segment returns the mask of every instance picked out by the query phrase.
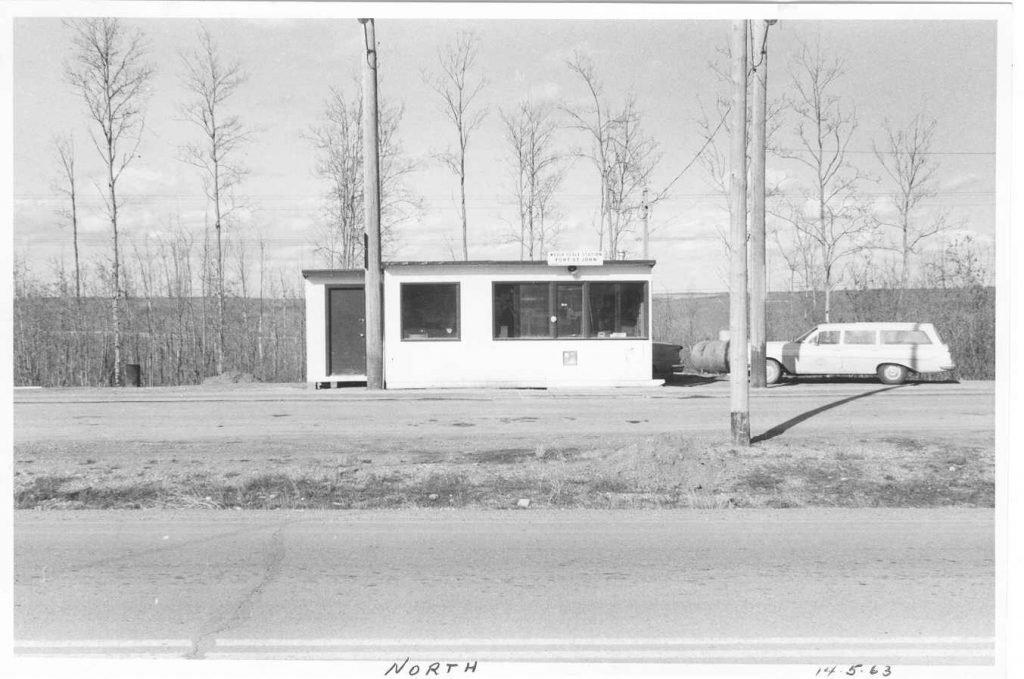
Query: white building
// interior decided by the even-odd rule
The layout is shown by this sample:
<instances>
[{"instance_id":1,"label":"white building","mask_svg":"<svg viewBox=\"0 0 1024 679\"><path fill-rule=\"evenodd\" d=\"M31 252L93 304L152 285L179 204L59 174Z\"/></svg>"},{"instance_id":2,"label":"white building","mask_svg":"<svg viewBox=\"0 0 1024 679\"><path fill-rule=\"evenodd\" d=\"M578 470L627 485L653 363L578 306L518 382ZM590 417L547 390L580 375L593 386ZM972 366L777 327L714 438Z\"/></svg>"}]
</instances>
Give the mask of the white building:
<instances>
[{"instance_id":1,"label":"white building","mask_svg":"<svg viewBox=\"0 0 1024 679\"><path fill-rule=\"evenodd\" d=\"M384 377L387 388L468 387L629 386L661 384L652 378L651 284L653 261L608 261L598 265L550 265L546 262L390 262L384 264L383 281L384 319ZM304 270L306 298L307 382L320 386L336 383L365 381L364 293L362 271Z\"/></svg>"}]
</instances>

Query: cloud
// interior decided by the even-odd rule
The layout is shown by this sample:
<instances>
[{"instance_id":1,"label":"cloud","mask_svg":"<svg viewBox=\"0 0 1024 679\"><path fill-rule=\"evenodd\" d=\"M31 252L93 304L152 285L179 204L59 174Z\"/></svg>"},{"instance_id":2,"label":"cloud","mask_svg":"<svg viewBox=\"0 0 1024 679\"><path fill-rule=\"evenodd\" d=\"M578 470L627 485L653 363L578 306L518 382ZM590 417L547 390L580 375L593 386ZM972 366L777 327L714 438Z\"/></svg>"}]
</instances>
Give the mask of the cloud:
<instances>
[{"instance_id":1,"label":"cloud","mask_svg":"<svg viewBox=\"0 0 1024 679\"><path fill-rule=\"evenodd\" d=\"M974 173L960 173L951 176L938 183L938 190L940 193L957 191L966 188L974 188L979 186L979 177Z\"/></svg>"},{"instance_id":2,"label":"cloud","mask_svg":"<svg viewBox=\"0 0 1024 679\"><path fill-rule=\"evenodd\" d=\"M188 166L178 163L171 165L175 170L158 169L151 164L147 164L141 155L123 171L117 183L120 192L126 195L156 195L164 197L171 195L201 195L199 179L196 173L181 171ZM166 164L160 168L167 168Z\"/></svg>"},{"instance_id":3,"label":"cloud","mask_svg":"<svg viewBox=\"0 0 1024 679\"><path fill-rule=\"evenodd\" d=\"M560 65L564 65L568 61L572 61L577 53L595 61L596 55L601 54L602 50L594 46L590 40L583 39L572 43L557 47L549 52L544 59L546 62Z\"/></svg>"},{"instance_id":4,"label":"cloud","mask_svg":"<svg viewBox=\"0 0 1024 679\"><path fill-rule=\"evenodd\" d=\"M534 101L543 102L549 102L554 101L560 103L563 98L563 88L558 83L551 81L535 83L530 86L530 96Z\"/></svg>"},{"instance_id":5,"label":"cloud","mask_svg":"<svg viewBox=\"0 0 1024 679\"><path fill-rule=\"evenodd\" d=\"M304 23L310 20L297 17L280 16L276 17L269 16L258 18L242 18L236 20L241 26L250 29L292 29L300 27Z\"/></svg>"},{"instance_id":6,"label":"cloud","mask_svg":"<svg viewBox=\"0 0 1024 679\"><path fill-rule=\"evenodd\" d=\"M898 216L898 211L896 207L889 198L882 196L877 196L871 203L870 210L878 217L883 220L891 220Z\"/></svg>"},{"instance_id":7,"label":"cloud","mask_svg":"<svg viewBox=\"0 0 1024 679\"><path fill-rule=\"evenodd\" d=\"M766 168L765 173L766 186L775 186L782 188L792 184L795 181L790 172L784 170L772 169Z\"/></svg>"}]
</instances>

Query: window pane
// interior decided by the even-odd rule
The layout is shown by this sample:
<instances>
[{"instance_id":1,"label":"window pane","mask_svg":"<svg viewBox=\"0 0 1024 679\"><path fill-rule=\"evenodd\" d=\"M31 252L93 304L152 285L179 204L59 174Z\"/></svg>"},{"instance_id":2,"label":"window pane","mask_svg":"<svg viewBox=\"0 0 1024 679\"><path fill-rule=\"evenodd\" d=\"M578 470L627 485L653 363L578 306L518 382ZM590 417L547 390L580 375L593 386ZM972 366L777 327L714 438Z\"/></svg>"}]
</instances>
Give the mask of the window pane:
<instances>
[{"instance_id":1,"label":"window pane","mask_svg":"<svg viewBox=\"0 0 1024 679\"><path fill-rule=\"evenodd\" d=\"M583 284L559 284L556 288L556 314L557 318L556 331L558 337L583 337Z\"/></svg>"},{"instance_id":2,"label":"window pane","mask_svg":"<svg viewBox=\"0 0 1024 679\"><path fill-rule=\"evenodd\" d=\"M875 331L870 330L864 331L849 330L845 332L845 344L858 344L860 345L875 344Z\"/></svg>"},{"instance_id":3,"label":"window pane","mask_svg":"<svg viewBox=\"0 0 1024 679\"><path fill-rule=\"evenodd\" d=\"M591 337L609 338L624 337L643 337L646 333L645 306L645 284L641 282L634 283L589 283L589 333Z\"/></svg>"},{"instance_id":4,"label":"window pane","mask_svg":"<svg viewBox=\"0 0 1024 679\"><path fill-rule=\"evenodd\" d=\"M883 330L881 333L881 342L884 344L931 344L931 340L924 331L916 330Z\"/></svg>"},{"instance_id":5,"label":"window pane","mask_svg":"<svg viewBox=\"0 0 1024 679\"><path fill-rule=\"evenodd\" d=\"M817 340L817 344L822 345L836 345L840 343L840 331L836 330L828 330L819 332Z\"/></svg>"},{"instance_id":6,"label":"window pane","mask_svg":"<svg viewBox=\"0 0 1024 679\"><path fill-rule=\"evenodd\" d=\"M494 285L494 338L504 338L550 337L549 283L500 283Z\"/></svg>"},{"instance_id":7,"label":"window pane","mask_svg":"<svg viewBox=\"0 0 1024 679\"><path fill-rule=\"evenodd\" d=\"M459 339L459 312L458 303L459 291L457 283L442 283L440 284L401 284L401 304L402 338L406 340L427 339Z\"/></svg>"}]
</instances>

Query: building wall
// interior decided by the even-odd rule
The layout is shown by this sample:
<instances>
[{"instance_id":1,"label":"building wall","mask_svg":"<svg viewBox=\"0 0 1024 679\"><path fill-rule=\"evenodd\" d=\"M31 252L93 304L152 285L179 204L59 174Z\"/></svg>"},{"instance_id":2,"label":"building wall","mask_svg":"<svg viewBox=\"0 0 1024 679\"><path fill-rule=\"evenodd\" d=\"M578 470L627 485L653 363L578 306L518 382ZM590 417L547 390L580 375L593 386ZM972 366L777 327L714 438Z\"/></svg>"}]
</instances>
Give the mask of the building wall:
<instances>
[{"instance_id":1,"label":"building wall","mask_svg":"<svg viewBox=\"0 0 1024 679\"><path fill-rule=\"evenodd\" d=\"M327 336L326 321L326 288L323 280L310 280L308 277L305 282L306 355L307 359L306 378L308 382L326 381L328 377L326 373L326 340Z\"/></svg>"},{"instance_id":2,"label":"building wall","mask_svg":"<svg viewBox=\"0 0 1024 679\"><path fill-rule=\"evenodd\" d=\"M384 277L385 318L385 380L389 388L501 386L586 386L651 384L652 358L650 295L649 284L646 311L647 339L517 339L495 340L492 335L492 286L494 282L599 281L651 281L650 266L642 265L628 266L580 267L575 276L562 267L531 267L495 264L488 267L422 264L387 268ZM460 340L401 341L400 285L404 282L456 282L460 284ZM576 351L577 365L563 365L564 351Z\"/></svg>"},{"instance_id":3,"label":"building wall","mask_svg":"<svg viewBox=\"0 0 1024 679\"><path fill-rule=\"evenodd\" d=\"M308 274L305 279L306 364L306 383L337 381L365 381L365 375L331 376L327 372L327 288L332 285L362 285L364 280L361 272L338 271Z\"/></svg>"}]
</instances>

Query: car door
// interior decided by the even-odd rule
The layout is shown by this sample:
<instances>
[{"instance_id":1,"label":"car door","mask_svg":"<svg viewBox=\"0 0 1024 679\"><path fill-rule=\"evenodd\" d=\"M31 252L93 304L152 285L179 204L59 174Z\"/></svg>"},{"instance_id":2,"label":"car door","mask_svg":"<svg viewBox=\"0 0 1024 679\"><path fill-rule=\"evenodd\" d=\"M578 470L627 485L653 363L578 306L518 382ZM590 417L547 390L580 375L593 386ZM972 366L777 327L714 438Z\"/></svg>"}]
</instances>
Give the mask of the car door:
<instances>
[{"instance_id":1,"label":"car door","mask_svg":"<svg viewBox=\"0 0 1024 679\"><path fill-rule=\"evenodd\" d=\"M880 332L880 343L884 349L886 362L901 364L915 371L936 372L952 362L948 355L948 348L941 343L933 328L929 328L931 332L923 328L913 327L914 328L884 329Z\"/></svg>"},{"instance_id":2,"label":"car door","mask_svg":"<svg viewBox=\"0 0 1024 679\"><path fill-rule=\"evenodd\" d=\"M841 371L840 363L841 353L841 330L822 329L810 335L801 343L794 361L797 374L834 374Z\"/></svg>"},{"instance_id":3,"label":"car door","mask_svg":"<svg viewBox=\"0 0 1024 679\"><path fill-rule=\"evenodd\" d=\"M841 370L844 374L857 375L863 375L874 374L878 365L884 362L878 343L878 331L873 329L848 329L843 331Z\"/></svg>"}]
</instances>

